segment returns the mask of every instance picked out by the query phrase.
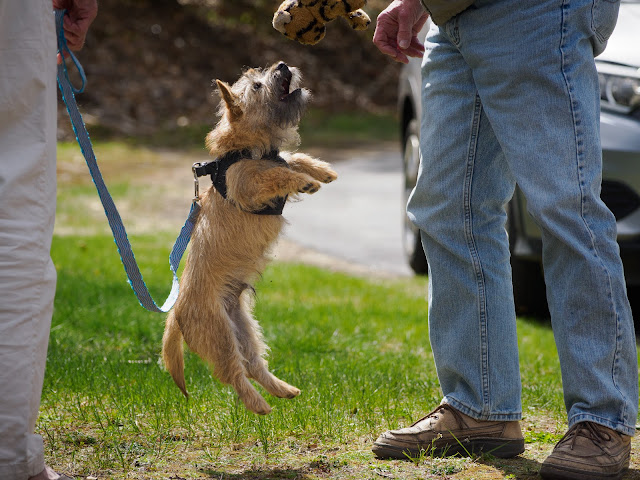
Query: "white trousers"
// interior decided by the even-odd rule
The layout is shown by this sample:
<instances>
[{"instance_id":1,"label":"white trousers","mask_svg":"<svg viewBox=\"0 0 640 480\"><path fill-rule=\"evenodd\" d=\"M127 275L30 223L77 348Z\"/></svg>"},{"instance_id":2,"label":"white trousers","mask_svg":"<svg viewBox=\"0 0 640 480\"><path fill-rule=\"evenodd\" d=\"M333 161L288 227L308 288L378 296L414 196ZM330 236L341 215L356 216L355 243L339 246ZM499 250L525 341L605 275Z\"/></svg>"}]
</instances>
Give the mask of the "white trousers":
<instances>
[{"instance_id":1,"label":"white trousers","mask_svg":"<svg viewBox=\"0 0 640 480\"><path fill-rule=\"evenodd\" d=\"M56 274L49 254L54 223L56 192L56 57L55 27L51 0L0 0L0 480L25 480L44 469L43 439L34 433L40 403L55 290Z\"/></svg>"}]
</instances>

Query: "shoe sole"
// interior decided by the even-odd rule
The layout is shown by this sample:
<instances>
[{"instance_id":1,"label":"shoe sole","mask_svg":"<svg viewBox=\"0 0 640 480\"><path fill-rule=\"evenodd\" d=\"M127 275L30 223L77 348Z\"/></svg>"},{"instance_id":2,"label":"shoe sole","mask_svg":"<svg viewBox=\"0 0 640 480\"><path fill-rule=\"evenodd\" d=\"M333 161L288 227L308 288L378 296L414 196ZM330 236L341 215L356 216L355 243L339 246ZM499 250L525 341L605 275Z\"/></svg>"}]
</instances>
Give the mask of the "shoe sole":
<instances>
[{"instance_id":1,"label":"shoe sole","mask_svg":"<svg viewBox=\"0 0 640 480\"><path fill-rule=\"evenodd\" d=\"M581 471L565 468L560 468L554 465L545 465L543 464L539 472L541 477L546 480L597 480L601 479L612 480L621 480L625 471L628 470L628 467L619 472L595 473L596 472L587 473Z\"/></svg>"},{"instance_id":2,"label":"shoe sole","mask_svg":"<svg viewBox=\"0 0 640 480\"><path fill-rule=\"evenodd\" d=\"M474 439L464 443L464 446L458 443L441 446L436 446L432 449L413 448L390 445L375 442L372 451L377 457L382 459L389 458L407 460L413 458L417 458L425 454L438 457L448 457L457 455L462 456L489 454L498 458L512 458L524 452L524 439L516 440L510 440L490 438L491 439Z\"/></svg>"}]
</instances>

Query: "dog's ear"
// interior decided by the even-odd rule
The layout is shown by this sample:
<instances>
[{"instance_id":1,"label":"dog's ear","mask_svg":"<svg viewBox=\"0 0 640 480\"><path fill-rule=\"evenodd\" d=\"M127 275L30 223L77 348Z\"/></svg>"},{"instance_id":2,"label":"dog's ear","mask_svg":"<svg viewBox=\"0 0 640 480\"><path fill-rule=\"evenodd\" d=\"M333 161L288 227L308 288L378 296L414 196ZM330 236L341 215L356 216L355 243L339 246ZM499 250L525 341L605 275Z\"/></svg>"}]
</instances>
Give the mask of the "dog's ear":
<instances>
[{"instance_id":1,"label":"dog's ear","mask_svg":"<svg viewBox=\"0 0 640 480\"><path fill-rule=\"evenodd\" d=\"M237 101L237 97L232 93L230 86L226 83L220 80L216 79L217 86L221 96L225 103L230 116L230 120L233 121L238 120L243 114L243 112Z\"/></svg>"}]
</instances>

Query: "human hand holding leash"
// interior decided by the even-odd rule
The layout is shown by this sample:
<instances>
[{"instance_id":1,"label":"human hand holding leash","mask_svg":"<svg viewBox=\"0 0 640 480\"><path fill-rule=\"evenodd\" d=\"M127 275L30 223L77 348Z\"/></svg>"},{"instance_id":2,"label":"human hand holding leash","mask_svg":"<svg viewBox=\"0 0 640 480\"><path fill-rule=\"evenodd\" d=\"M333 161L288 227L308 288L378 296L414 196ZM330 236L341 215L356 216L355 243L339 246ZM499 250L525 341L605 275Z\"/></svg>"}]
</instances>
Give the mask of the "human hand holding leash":
<instances>
[{"instance_id":1,"label":"human hand holding leash","mask_svg":"<svg viewBox=\"0 0 640 480\"><path fill-rule=\"evenodd\" d=\"M70 50L77 51L83 47L89 27L97 15L97 0L53 0L53 5L54 9L66 10L67 14L64 19L64 31L67 44ZM62 63L62 57L58 53L57 60L58 65Z\"/></svg>"},{"instance_id":2,"label":"human hand holding leash","mask_svg":"<svg viewBox=\"0 0 640 480\"><path fill-rule=\"evenodd\" d=\"M428 19L429 15L422 6L419 0L393 0L385 10L378 15L373 41L382 53L389 55L399 62L408 63L408 57L422 57L425 48L416 36Z\"/></svg>"}]
</instances>

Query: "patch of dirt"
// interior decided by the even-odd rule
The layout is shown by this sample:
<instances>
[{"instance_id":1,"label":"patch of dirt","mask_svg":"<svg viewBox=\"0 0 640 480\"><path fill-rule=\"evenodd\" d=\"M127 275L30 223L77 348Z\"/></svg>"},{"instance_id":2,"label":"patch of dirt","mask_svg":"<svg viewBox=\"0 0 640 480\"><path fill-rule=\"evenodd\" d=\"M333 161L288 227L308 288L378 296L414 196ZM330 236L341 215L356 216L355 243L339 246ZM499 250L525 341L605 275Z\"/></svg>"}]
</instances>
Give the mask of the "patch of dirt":
<instances>
[{"instance_id":1,"label":"patch of dirt","mask_svg":"<svg viewBox=\"0 0 640 480\"><path fill-rule=\"evenodd\" d=\"M280 60L300 68L314 96L313 107L341 111L359 109L372 112L389 112L395 108L399 64L380 53L371 41L374 24L365 32L354 32L341 18L329 23L326 37L316 46L304 46L288 39L272 28L270 19L280 2L276 0L237 0L230 2L211 0L116 0L100 3L98 16L89 32L85 48L77 54L88 78L86 92L76 96L87 125L99 125L110 131L129 136L148 135L160 130L214 123L218 97L213 88L215 78L231 82L238 78L244 68L266 66ZM64 107L60 105L58 138L73 138ZM370 6L382 2L371 0L367 9L374 21L377 10Z\"/></svg>"}]
</instances>

